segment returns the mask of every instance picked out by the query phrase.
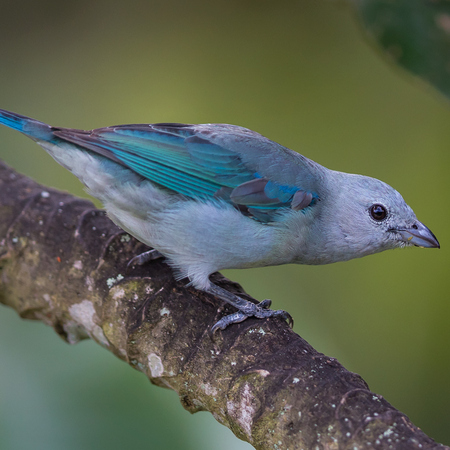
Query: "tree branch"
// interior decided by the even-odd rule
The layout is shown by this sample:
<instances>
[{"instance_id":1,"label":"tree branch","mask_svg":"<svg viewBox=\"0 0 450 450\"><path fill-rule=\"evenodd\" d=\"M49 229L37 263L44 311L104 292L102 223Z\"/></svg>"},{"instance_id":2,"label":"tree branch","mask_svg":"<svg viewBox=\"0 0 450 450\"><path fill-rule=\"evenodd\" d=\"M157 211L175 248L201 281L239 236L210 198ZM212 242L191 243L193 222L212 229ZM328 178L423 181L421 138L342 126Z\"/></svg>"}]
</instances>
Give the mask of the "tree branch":
<instances>
[{"instance_id":1,"label":"tree branch","mask_svg":"<svg viewBox=\"0 0 450 450\"><path fill-rule=\"evenodd\" d=\"M26 177L18 174L0 162L0 302L13 308L24 318L40 320L53 327L62 338L73 345L83 338L91 338L136 369L142 371L152 383L177 391L184 408L191 412L207 409L220 422L257 449L342 449L352 448L441 449L449 447L437 444L380 396L372 393L359 375L349 372L335 360L318 352L280 320L247 320L218 333L214 342L208 337L210 328L224 312L222 302L174 280L170 268L162 261L154 261L142 267L126 270L127 262L146 247L118 228L90 202L40 185ZM238 286L215 273L215 282L250 299Z\"/></svg>"}]
</instances>

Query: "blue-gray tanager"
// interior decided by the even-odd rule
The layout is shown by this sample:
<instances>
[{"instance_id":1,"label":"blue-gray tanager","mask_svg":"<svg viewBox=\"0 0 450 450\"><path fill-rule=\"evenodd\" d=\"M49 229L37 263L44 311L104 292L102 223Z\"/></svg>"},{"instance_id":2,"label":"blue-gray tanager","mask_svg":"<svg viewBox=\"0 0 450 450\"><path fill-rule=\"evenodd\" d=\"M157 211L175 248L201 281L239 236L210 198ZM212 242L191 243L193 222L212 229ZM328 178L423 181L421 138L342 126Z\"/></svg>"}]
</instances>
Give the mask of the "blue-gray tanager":
<instances>
[{"instance_id":1,"label":"blue-gray tanager","mask_svg":"<svg viewBox=\"0 0 450 450\"><path fill-rule=\"evenodd\" d=\"M132 259L139 264L164 255L179 279L187 277L195 288L212 294L236 307L238 311L221 319L212 327L213 331L252 316L263 318L277 316L293 322L288 312L269 310L270 300L265 300L257 306L212 283L209 279L210 274L221 269L258 267L290 263L309 264L324 264L347 260L399 247L412 246L439 248L439 243L431 231L419 221L398 192L384 182L369 177L333 171L246 128L224 124L191 125L174 123L123 125L87 131L54 127L18 114L0 110L0 123L19 131L37 142L60 164L69 170L83 182L90 194L102 201L109 216L118 226L154 249Z\"/></svg>"}]
</instances>

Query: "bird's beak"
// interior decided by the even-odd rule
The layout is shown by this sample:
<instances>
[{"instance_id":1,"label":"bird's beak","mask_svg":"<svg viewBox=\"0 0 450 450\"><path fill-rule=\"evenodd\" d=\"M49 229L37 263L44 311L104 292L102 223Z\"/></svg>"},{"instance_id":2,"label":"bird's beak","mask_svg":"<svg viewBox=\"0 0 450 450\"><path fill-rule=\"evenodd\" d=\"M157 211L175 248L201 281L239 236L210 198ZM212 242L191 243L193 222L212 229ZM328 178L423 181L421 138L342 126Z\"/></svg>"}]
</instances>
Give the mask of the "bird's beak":
<instances>
[{"instance_id":1,"label":"bird's beak","mask_svg":"<svg viewBox=\"0 0 450 450\"><path fill-rule=\"evenodd\" d=\"M413 226L409 228L399 229L396 230L402 237L404 241L419 247L426 248L440 248L440 245L437 239L430 229L417 220Z\"/></svg>"}]
</instances>

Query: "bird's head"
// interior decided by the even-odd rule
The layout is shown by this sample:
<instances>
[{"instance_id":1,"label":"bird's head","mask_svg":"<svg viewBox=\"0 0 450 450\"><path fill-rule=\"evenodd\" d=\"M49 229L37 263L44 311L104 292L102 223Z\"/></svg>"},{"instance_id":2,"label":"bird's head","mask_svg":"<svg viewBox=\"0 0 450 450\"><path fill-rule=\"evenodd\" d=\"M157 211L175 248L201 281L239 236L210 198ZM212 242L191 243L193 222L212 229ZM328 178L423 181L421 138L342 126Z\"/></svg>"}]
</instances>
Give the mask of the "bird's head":
<instances>
[{"instance_id":1,"label":"bird's head","mask_svg":"<svg viewBox=\"0 0 450 450\"><path fill-rule=\"evenodd\" d=\"M329 245L336 244L335 260L342 260L349 259L399 247L412 246L431 248L440 248L439 242L431 231L417 219L415 214L396 190L382 181L369 177L335 172L336 177L328 197L326 201L327 205L324 212L335 225L327 230Z\"/></svg>"}]
</instances>

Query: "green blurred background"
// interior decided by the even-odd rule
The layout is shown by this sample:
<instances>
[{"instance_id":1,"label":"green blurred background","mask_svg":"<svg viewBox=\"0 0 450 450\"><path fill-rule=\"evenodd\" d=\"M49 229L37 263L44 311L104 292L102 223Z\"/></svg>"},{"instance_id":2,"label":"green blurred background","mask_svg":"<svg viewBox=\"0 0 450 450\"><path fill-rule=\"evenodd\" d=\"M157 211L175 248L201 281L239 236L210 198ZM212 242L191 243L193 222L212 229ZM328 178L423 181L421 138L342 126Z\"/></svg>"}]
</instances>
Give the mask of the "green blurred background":
<instances>
[{"instance_id":1,"label":"green blurred background","mask_svg":"<svg viewBox=\"0 0 450 450\"><path fill-rule=\"evenodd\" d=\"M222 122L243 125L300 152L330 168L378 177L400 191L419 217L440 239L442 250L407 249L324 267L295 266L224 272L258 299L271 298L276 308L289 310L295 319L295 330L322 353L336 357L350 370L361 374L372 390L382 395L433 438L450 445L450 330L448 222L450 115L449 104L429 87L386 62L364 36L352 10L343 2L323 0L277 1L257 0L174 1L98 1L0 0L0 106L55 125L87 129L123 123L180 122ZM151 385L146 378L89 340L71 348L43 324L20 320L14 312L3 306L0 310L0 450L109 449L131 448L216 450L252 448L238 440L207 413L192 415L182 409L175 393ZM16 169L45 184L86 197L81 184L37 146L18 133L1 128L0 133L0 157Z\"/></svg>"}]
</instances>

